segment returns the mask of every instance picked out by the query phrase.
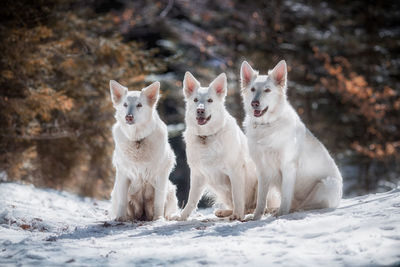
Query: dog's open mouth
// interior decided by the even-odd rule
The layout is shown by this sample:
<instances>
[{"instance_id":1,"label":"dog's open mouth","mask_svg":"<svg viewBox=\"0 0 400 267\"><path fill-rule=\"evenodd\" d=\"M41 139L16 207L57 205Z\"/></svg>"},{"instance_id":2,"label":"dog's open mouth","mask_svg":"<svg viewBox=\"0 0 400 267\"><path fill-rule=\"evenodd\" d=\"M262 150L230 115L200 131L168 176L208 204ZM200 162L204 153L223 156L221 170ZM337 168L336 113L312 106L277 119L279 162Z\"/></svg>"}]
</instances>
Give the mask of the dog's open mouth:
<instances>
[{"instance_id":1,"label":"dog's open mouth","mask_svg":"<svg viewBox=\"0 0 400 267\"><path fill-rule=\"evenodd\" d=\"M255 109L254 112L254 116L256 117L260 117L266 113L268 109L268 105L265 109L261 110L259 110Z\"/></svg>"},{"instance_id":2,"label":"dog's open mouth","mask_svg":"<svg viewBox=\"0 0 400 267\"><path fill-rule=\"evenodd\" d=\"M205 124L210 120L211 116L211 115L206 118L204 117L196 117L197 121L199 125L203 125Z\"/></svg>"}]
</instances>

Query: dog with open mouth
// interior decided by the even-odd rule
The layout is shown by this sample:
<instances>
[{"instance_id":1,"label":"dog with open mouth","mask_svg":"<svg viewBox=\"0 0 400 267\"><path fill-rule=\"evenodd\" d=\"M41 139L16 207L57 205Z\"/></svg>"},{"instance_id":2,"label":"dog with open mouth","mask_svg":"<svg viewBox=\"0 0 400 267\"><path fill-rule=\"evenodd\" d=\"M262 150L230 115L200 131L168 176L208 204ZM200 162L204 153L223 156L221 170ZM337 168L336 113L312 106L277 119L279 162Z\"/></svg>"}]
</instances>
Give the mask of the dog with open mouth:
<instances>
[{"instance_id":1,"label":"dog with open mouth","mask_svg":"<svg viewBox=\"0 0 400 267\"><path fill-rule=\"evenodd\" d=\"M243 101L246 114L244 124L251 156L257 166L258 186L258 194L257 207L252 218L260 219L264 212L267 194L271 187L278 188L281 198L281 202L277 215L284 215L292 211L327 208L333 208L339 205L342 194L342 177L338 168L326 148L305 126L287 99L287 69L286 62L282 60L266 75L259 75L245 60L241 65L241 82Z\"/></svg>"},{"instance_id":2,"label":"dog with open mouth","mask_svg":"<svg viewBox=\"0 0 400 267\"><path fill-rule=\"evenodd\" d=\"M186 145L187 162L190 168L190 189L188 201L180 216L180 220L186 220L191 213L196 207L206 187L215 194L217 203L221 203L226 207L214 213L219 217L228 217L232 220L236 219L242 220L245 214L253 212L256 204L256 195L257 181L254 164L250 158L246 138L233 117L229 114L224 105L227 92L227 79L224 73L220 74L208 87L201 87L200 84L190 72L186 72L183 83L183 92L185 97L186 107L185 121L186 129L183 135Z\"/></svg>"}]
</instances>

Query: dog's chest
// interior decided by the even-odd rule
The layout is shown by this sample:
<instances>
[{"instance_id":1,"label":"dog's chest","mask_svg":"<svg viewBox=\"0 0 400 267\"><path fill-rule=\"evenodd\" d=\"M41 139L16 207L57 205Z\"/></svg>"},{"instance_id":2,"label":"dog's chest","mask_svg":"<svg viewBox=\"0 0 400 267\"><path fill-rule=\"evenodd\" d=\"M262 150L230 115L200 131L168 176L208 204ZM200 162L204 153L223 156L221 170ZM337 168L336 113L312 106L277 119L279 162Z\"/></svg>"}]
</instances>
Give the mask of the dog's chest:
<instances>
[{"instance_id":1,"label":"dog's chest","mask_svg":"<svg viewBox=\"0 0 400 267\"><path fill-rule=\"evenodd\" d=\"M269 127L260 127L258 128L252 129L248 132L247 137L248 135L249 145L251 150L256 150L260 149L263 150L267 149L269 150L276 151L280 151L285 142L286 134L284 131L280 131L274 127L275 128Z\"/></svg>"},{"instance_id":2,"label":"dog's chest","mask_svg":"<svg viewBox=\"0 0 400 267\"><path fill-rule=\"evenodd\" d=\"M122 151L124 157L130 161L137 162L147 162L151 160L155 148L153 143L145 138L146 139L138 140L140 141L135 141L129 140L124 142L120 147Z\"/></svg>"},{"instance_id":3,"label":"dog's chest","mask_svg":"<svg viewBox=\"0 0 400 267\"><path fill-rule=\"evenodd\" d=\"M197 165L198 164L206 166L213 166L218 163L223 155L223 149L222 145L218 140L218 139L213 136L204 137L196 136L192 136L190 142L187 143L188 160L192 163Z\"/></svg>"}]
</instances>

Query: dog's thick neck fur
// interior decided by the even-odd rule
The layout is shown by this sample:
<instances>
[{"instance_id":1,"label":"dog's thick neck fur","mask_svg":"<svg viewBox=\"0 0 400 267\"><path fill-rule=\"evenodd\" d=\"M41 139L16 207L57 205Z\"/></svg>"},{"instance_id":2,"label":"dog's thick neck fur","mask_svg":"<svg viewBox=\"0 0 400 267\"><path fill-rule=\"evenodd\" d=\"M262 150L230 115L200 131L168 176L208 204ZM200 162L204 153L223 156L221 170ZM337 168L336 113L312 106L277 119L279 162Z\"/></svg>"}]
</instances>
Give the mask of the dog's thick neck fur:
<instances>
[{"instance_id":1,"label":"dog's thick neck fur","mask_svg":"<svg viewBox=\"0 0 400 267\"><path fill-rule=\"evenodd\" d=\"M151 119L147 122L138 124L130 125L125 124L127 123L123 123L119 122L119 125L122 132L128 139L133 141L140 142L151 134L156 128L157 124L157 120L159 120L159 116L158 116L157 112L153 111Z\"/></svg>"}]
</instances>

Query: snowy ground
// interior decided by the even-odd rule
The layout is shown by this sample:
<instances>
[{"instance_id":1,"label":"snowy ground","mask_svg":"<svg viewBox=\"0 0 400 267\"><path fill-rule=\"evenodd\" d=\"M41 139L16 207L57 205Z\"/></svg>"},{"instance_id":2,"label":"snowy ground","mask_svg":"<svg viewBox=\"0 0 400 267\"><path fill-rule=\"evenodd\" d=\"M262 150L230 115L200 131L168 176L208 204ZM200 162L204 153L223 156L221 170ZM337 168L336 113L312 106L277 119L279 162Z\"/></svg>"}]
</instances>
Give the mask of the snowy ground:
<instances>
[{"instance_id":1,"label":"snowy ground","mask_svg":"<svg viewBox=\"0 0 400 267\"><path fill-rule=\"evenodd\" d=\"M266 216L260 221L252 222L232 222L216 219L209 210L201 210L187 222L119 223L108 220L106 211L109 207L109 202L84 199L68 193L9 183L0 183L0 266L23 265L49 266L60 265L82 266L135 265L146 266L169 265L184 266L209 265L239 265L262 266L278 265L293 266L307 266L316 265L335 266L348 265L355 266L400 264L400 188L389 192L343 200L340 207L333 211L305 212L295 213L278 219Z\"/></svg>"}]
</instances>

